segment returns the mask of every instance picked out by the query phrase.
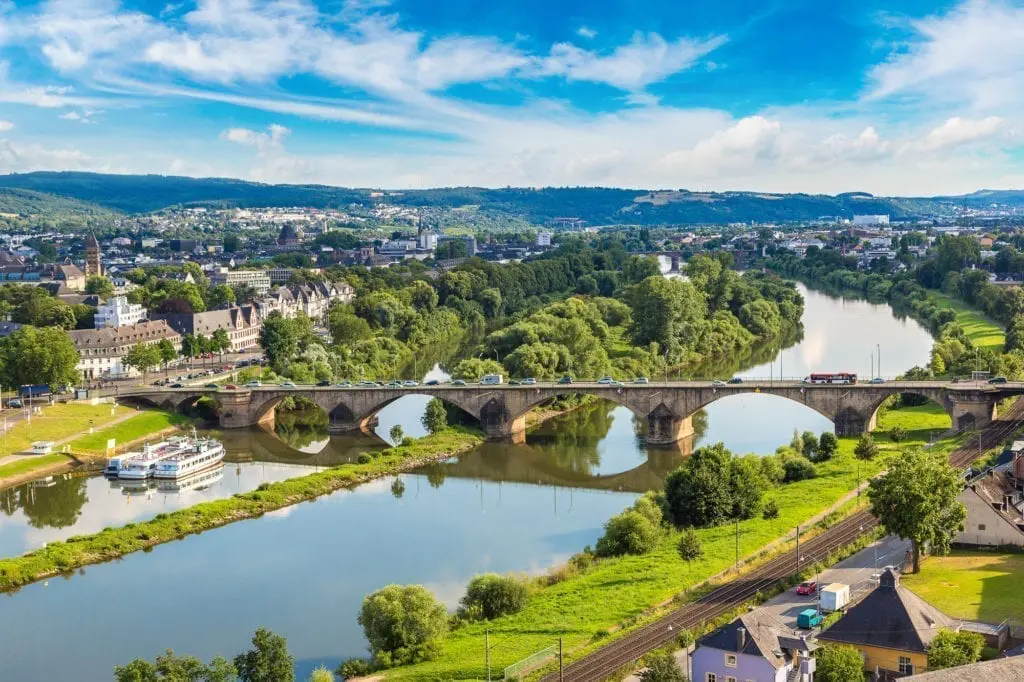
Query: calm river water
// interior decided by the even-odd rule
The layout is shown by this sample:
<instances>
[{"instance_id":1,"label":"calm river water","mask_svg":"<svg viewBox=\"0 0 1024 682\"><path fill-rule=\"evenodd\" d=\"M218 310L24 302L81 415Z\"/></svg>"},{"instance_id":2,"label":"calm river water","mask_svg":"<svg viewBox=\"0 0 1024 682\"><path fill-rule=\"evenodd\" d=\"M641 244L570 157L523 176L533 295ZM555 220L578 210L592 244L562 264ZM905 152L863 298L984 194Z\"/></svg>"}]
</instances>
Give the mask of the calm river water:
<instances>
[{"instance_id":1,"label":"calm river water","mask_svg":"<svg viewBox=\"0 0 1024 682\"><path fill-rule=\"evenodd\" d=\"M391 493L393 477L161 546L0 597L0 681L110 680L113 666L139 656L151 658L166 648L207 658L244 651L254 628L264 625L287 637L303 678L314 667L364 653L365 644L355 618L364 595L389 583L424 583L451 606L457 602L469 577L484 571L540 572L597 540L604 522L645 490L654 488L685 458L681 450L647 450L635 435L643 427L626 408L604 403L586 406L531 430L525 445L488 444L459 458L401 477L406 487L400 498ZM280 438L260 432L224 434L231 460L218 477L197 490L125 492L101 478L62 478L0 492L0 555L16 554L49 541L151 517L155 514L352 459L381 443L372 439L289 433ZM888 307L831 298L807 290L803 339L780 353L767 351L767 360L735 359L740 376L803 376L813 370L853 370L867 377L877 343L881 343L882 373L891 375L927 360L931 339L914 321L895 319ZM773 396L748 395L725 399L708 407L701 442L724 441L733 451L765 453L790 440L794 429L823 431L832 425L809 409ZM376 431L383 436L397 422L409 435L419 435L425 398L408 397L383 411Z\"/></svg>"}]
</instances>

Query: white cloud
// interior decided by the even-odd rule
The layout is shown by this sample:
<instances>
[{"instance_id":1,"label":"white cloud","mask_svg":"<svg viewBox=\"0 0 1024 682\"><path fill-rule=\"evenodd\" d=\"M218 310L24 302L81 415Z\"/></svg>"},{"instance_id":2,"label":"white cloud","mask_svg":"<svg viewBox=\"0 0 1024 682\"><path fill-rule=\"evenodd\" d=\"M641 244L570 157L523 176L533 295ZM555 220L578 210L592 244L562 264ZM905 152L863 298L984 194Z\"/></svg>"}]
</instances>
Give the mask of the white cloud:
<instances>
[{"instance_id":1,"label":"white cloud","mask_svg":"<svg viewBox=\"0 0 1024 682\"><path fill-rule=\"evenodd\" d=\"M1004 120L996 116L992 116L979 120L973 120L956 117L951 118L941 125L933 129L920 141L919 146L923 151L934 151L948 148L990 137L1001 131L1004 125Z\"/></svg>"},{"instance_id":2,"label":"white cloud","mask_svg":"<svg viewBox=\"0 0 1024 682\"><path fill-rule=\"evenodd\" d=\"M580 26L576 31L577 35L585 39L591 39L595 38L598 34L598 32L586 26Z\"/></svg>"},{"instance_id":3,"label":"white cloud","mask_svg":"<svg viewBox=\"0 0 1024 682\"><path fill-rule=\"evenodd\" d=\"M26 172L38 170L79 170L91 167L92 160L81 151L72 149L50 149L37 144L20 145L6 139L0 139L0 173Z\"/></svg>"},{"instance_id":4,"label":"white cloud","mask_svg":"<svg viewBox=\"0 0 1024 682\"><path fill-rule=\"evenodd\" d=\"M12 130L16 126L11 121L0 120L0 132L4 132Z\"/></svg>"},{"instance_id":5,"label":"white cloud","mask_svg":"<svg viewBox=\"0 0 1024 682\"><path fill-rule=\"evenodd\" d=\"M704 40L696 40L684 38L669 42L656 33L645 34L637 32L629 44L617 47L609 55L600 55L594 51L586 50L569 43L560 43L553 46L549 57L543 61L540 72L546 75L560 75L571 81L585 81L605 83L626 91L639 90L691 66L701 58L726 42L724 35Z\"/></svg>"},{"instance_id":6,"label":"white cloud","mask_svg":"<svg viewBox=\"0 0 1024 682\"><path fill-rule=\"evenodd\" d=\"M963 102L981 110L1019 101L1024 80L1020 67L1024 59L1024 8L995 0L968 0L947 13L908 22L914 38L871 72L873 86L868 93L871 98L908 96L946 102Z\"/></svg>"},{"instance_id":7,"label":"white cloud","mask_svg":"<svg viewBox=\"0 0 1024 682\"><path fill-rule=\"evenodd\" d=\"M266 151L272 148L279 148L284 138L290 133L289 129L278 124L271 124L265 132L258 132L244 128L232 128L221 132L221 139L245 146L255 147L260 151Z\"/></svg>"}]
</instances>

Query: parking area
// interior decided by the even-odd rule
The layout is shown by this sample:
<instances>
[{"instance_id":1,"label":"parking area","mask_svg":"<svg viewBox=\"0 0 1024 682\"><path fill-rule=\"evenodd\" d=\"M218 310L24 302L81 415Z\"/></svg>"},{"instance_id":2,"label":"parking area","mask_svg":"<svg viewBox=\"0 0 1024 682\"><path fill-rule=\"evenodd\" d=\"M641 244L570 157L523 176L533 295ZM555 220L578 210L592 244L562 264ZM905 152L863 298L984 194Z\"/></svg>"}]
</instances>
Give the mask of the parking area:
<instances>
[{"instance_id":1,"label":"parking area","mask_svg":"<svg viewBox=\"0 0 1024 682\"><path fill-rule=\"evenodd\" d=\"M877 579L875 575L888 565L902 566L910 548L910 543L894 537L888 537L870 546L830 568L823 571L816 577L819 589L832 583L842 583L850 586L851 602L855 602L875 586ZM766 609L776 618L790 628L794 630L798 628L797 619L799 612L809 608L817 608L817 595L797 595L797 588L793 587L781 594L767 601L759 608ZM810 563L819 557L805 557L806 561Z\"/></svg>"}]
</instances>

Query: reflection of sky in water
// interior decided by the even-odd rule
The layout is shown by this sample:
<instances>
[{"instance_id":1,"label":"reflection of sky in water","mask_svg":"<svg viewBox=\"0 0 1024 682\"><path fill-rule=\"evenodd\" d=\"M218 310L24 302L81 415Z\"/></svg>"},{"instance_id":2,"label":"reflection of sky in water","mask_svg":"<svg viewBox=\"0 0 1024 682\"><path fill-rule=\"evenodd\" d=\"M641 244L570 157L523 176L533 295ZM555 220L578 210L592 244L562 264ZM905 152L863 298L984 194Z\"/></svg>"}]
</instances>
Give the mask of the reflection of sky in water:
<instances>
[{"instance_id":1,"label":"reflection of sky in water","mask_svg":"<svg viewBox=\"0 0 1024 682\"><path fill-rule=\"evenodd\" d=\"M439 488L431 487L424 476L406 475L404 497L393 498L390 478L293 507L287 515L237 523L107 564L87 567L81 576L27 586L10 598L0 598L0 637L5 653L0 659L0 679L28 682L68 679L83 682L109 681L113 666L140 656L150 659L168 647L209 660L215 654L233 654L246 648L253 629L262 624L287 637L292 654L299 660L336 666L341 658L363 654L365 645L356 618L364 595L390 583L420 583L432 588L451 606L461 597L469 577L486 571L541 571L596 541L604 521L628 505L635 495L449 479ZM53 656L54 641L61 642L60 656Z\"/></svg>"},{"instance_id":2,"label":"reflection of sky in water","mask_svg":"<svg viewBox=\"0 0 1024 682\"><path fill-rule=\"evenodd\" d=\"M390 430L396 424L402 427L404 435L417 438L428 434L421 421L421 417L432 397L421 395L409 395L392 402L378 413L378 422L374 430L379 437L390 443ZM422 378L421 383L431 380L448 381L452 377L436 364Z\"/></svg>"},{"instance_id":3,"label":"reflection of sky in water","mask_svg":"<svg viewBox=\"0 0 1024 682\"><path fill-rule=\"evenodd\" d=\"M618 405L611 414L611 426L606 437L600 440L597 445L597 449L600 456L600 463L591 469L591 473L595 475L609 475L629 470L642 464L646 458L646 448L642 447L637 439L634 424L634 413L628 408Z\"/></svg>"}]
</instances>

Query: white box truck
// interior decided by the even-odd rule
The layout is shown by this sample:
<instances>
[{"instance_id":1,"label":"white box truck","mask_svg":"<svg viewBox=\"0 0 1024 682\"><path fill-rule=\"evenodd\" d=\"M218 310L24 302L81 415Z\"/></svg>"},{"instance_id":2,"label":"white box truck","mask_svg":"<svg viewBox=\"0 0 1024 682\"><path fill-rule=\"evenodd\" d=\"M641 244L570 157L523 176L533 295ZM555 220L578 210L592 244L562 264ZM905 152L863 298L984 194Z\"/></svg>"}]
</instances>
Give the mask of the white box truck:
<instances>
[{"instance_id":1,"label":"white box truck","mask_svg":"<svg viewBox=\"0 0 1024 682\"><path fill-rule=\"evenodd\" d=\"M479 384L486 385L499 385L503 383L503 376L499 374L487 374L482 377Z\"/></svg>"},{"instance_id":2,"label":"white box truck","mask_svg":"<svg viewBox=\"0 0 1024 682\"><path fill-rule=\"evenodd\" d=\"M850 589L849 585L838 583L832 583L821 589L819 594L820 598L821 610L824 612L831 612L843 609L850 601Z\"/></svg>"}]
</instances>

